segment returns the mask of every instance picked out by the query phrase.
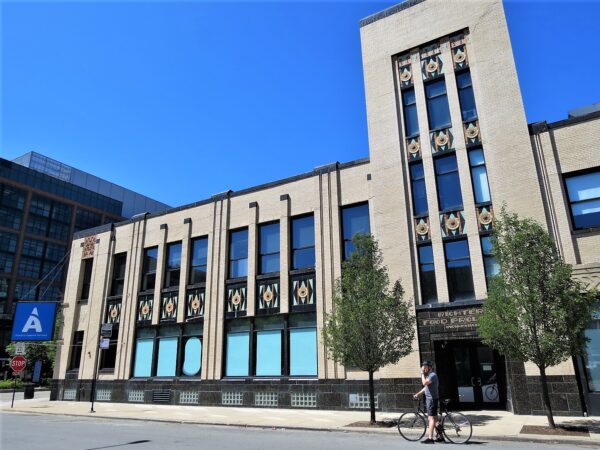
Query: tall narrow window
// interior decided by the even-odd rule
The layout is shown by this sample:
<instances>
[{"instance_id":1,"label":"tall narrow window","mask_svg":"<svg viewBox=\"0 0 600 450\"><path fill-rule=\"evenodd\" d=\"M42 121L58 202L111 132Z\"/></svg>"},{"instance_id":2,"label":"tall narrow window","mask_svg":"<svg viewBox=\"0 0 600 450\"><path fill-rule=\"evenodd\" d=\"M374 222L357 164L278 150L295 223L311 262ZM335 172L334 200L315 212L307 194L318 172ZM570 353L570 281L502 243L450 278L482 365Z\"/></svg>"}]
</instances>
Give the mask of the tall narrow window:
<instances>
[{"instance_id":1,"label":"tall narrow window","mask_svg":"<svg viewBox=\"0 0 600 450\"><path fill-rule=\"evenodd\" d=\"M484 264L486 279L489 281L490 278L499 273L499 265L494 255L493 250L493 245L491 241L491 237L489 236L481 236L481 242Z\"/></svg>"},{"instance_id":2,"label":"tall narrow window","mask_svg":"<svg viewBox=\"0 0 600 450\"><path fill-rule=\"evenodd\" d=\"M292 219L292 270L306 268L311 268L315 267L315 250L314 219L313 214Z\"/></svg>"},{"instance_id":3,"label":"tall narrow window","mask_svg":"<svg viewBox=\"0 0 600 450\"><path fill-rule=\"evenodd\" d=\"M442 78L435 81L425 84L425 88L429 125L429 130L434 130L451 127L451 121L446 89L445 80Z\"/></svg>"},{"instance_id":4,"label":"tall narrow window","mask_svg":"<svg viewBox=\"0 0 600 450\"><path fill-rule=\"evenodd\" d=\"M474 290L469 249L467 240L459 240L455 241L449 241L444 244L448 285L450 301L472 299L474 296Z\"/></svg>"},{"instance_id":5,"label":"tall narrow window","mask_svg":"<svg viewBox=\"0 0 600 450\"><path fill-rule=\"evenodd\" d=\"M116 362L117 347L118 341L118 327L115 328L117 329L113 328L113 334L110 339L108 349L101 350L100 367L99 365L100 370L105 370L107 371L114 370Z\"/></svg>"},{"instance_id":6,"label":"tall narrow window","mask_svg":"<svg viewBox=\"0 0 600 450\"><path fill-rule=\"evenodd\" d=\"M179 337L179 329L176 327L163 327L159 329L158 350L158 356L156 372L156 376L176 376L176 371Z\"/></svg>"},{"instance_id":7,"label":"tall narrow window","mask_svg":"<svg viewBox=\"0 0 600 450\"><path fill-rule=\"evenodd\" d=\"M259 249L260 253L259 260L259 273L261 274L279 272L280 268L280 225L278 221L274 223L260 225L259 230Z\"/></svg>"},{"instance_id":8,"label":"tall narrow window","mask_svg":"<svg viewBox=\"0 0 600 450\"><path fill-rule=\"evenodd\" d=\"M463 72L458 73L456 77L457 85L462 116L462 121L469 121L477 118L477 111L473 91L470 72L468 70Z\"/></svg>"},{"instance_id":9,"label":"tall narrow window","mask_svg":"<svg viewBox=\"0 0 600 450\"><path fill-rule=\"evenodd\" d=\"M84 259L83 262L83 277L80 298L80 300L88 300L90 292L91 284L92 273L93 263L93 259Z\"/></svg>"},{"instance_id":10,"label":"tall narrow window","mask_svg":"<svg viewBox=\"0 0 600 450\"><path fill-rule=\"evenodd\" d=\"M248 322L238 322L234 321L227 324L226 351L225 372L226 376L249 376L249 350L250 334Z\"/></svg>"},{"instance_id":11,"label":"tall narrow window","mask_svg":"<svg viewBox=\"0 0 600 450\"><path fill-rule=\"evenodd\" d=\"M411 163L409 167L411 179L411 184L413 204L414 215L420 215L427 214L428 210L426 189L423 166L422 162Z\"/></svg>"},{"instance_id":12,"label":"tall narrow window","mask_svg":"<svg viewBox=\"0 0 600 450\"><path fill-rule=\"evenodd\" d=\"M150 329L140 329L137 333L133 374L134 377L147 377L152 376L152 371L154 348L154 336L155 338L154 330Z\"/></svg>"},{"instance_id":13,"label":"tall narrow window","mask_svg":"<svg viewBox=\"0 0 600 450\"><path fill-rule=\"evenodd\" d=\"M164 288L176 287L179 285L181 262L181 252L182 246L181 242L175 242L167 245L167 250L166 267L164 281Z\"/></svg>"},{"instance_id":14,"label":"tall narrow window","mask_svg":"<svg viewBox=\"0 0 600 450\"><path fill-rule=\"evenodd\" d=\"M596 227L600 227L600 169L593 172L577 175L570 175L565 179L570 205L574 228L580 229Z\"/></svg>"},{"instance_id":15,"label":"tall narrow window","mask_svg":"<svg viewBox=\"0 0 600 450\"><path fill-rule=\"evenodd\" d=\"M418 246L419 267L420 277L422 304L436 302L437 300L437 290L435 276L434 263L431 243L427 245L422 245Z\"/></svg>"},{"instance_id":16,"label":"tall narrow window","mask_svg":"<svg viewBox=\"0 0 600 450\"><path fill-rule=\"evenodd\" d=\"M267 319L255 319L255 376L278 376L282 375L282 336L284 325L283 321L278 318L271 318Z\"/></svg>"},{"instance_id":17,"label":"tall narrow window","mask_svg":"<svg viewBox=\"0 0 600 450\"><path fill-rule=\"evenodd\" d=\"M230 232L229 268L229 278L233 278L246 277L248 268L248 230L245 229Z\"/></svg>"},{"instance_id":18,"label":"tall narrow window","mask_svg":"<svg viewBox=\"0 0 600 450\"><path fill-rule=\"evenodd\" d=\"M207 264L208 238L197 238L192 241L192 250L189 279L189 284L206 283Z\"/></svg>"},{"instance_id":19,"label":"tall narrow window","mask_svg":"<svg viewBox=\"0 0 600 450\"><path fill-rule=\"evenodd\" d=\"M289 324L289 376L317 376L317 338L316 317L314 313L312 314L294 314L290 315Z\"/></svg>"},{"instance_id":20,"label":"tall narrow window","mask_svg":"<svg viewBox=\"0 0 600 450\"><path fill-rule=\"evenodd\" d=\"M434 160L436 176L439 206L441 211L452 209L458 209L462 208L462 198L456 157L453 153L445 156L439 157Z\"/></svg>"},{"instance_id":21,"label":"tall narrow window","mask_svg":"<svg viewBox=\"0 0 600 450\"><path fill-rule=\"evenodd\" d=\"M404 118L405 132L407 138L415 136L419 134L419 129L414 88L402 90L402 97Z\"/></svg>"},{"instance_id":22,"label":"tall narrow window","mask_svg":"<svg viewBox=\"0 0 600 450\"><path fill-rule=\"evenodd\" d=\"M490 202L491 198L487 174L483 151L480 147L469 150L468 154L471 171L471 174L474 192L475 202L476 204Z\"/></svg>"},{"instance_id":23,"label":"tall narrow window","mask_svg":"<svg viewBox=\"0 0 600 450\"><path fill-rule=\"evenodd\" d=\"M353 237L358 234L370 234L370 229L369 208L368 203L362 203L362 204L347 206L342 209L342 224L343 246L343 259L347 260L356 249L352 241Z\"/></svg>"},{"instance_id":24,"label":"tall narrow window","mask_svg":"<svg viewBox=\"0 0 600 450\"><path fill-rule=\"evenodd\" d=\"M153 290L155 286L156 274L157 263L158 247L146 248L144 252L144 257L142 279L142 284L141 291Z\"/></svg>"},{"instance_id":25,"label":"tall narrow window","mask_svg":"<svg viewBox=\"0 0 600 450\"><path fill-rule=\"evenodd\" d=\"M114 255L113 270L110 295L113 296L123 296L125 274L126 268L126 264L127 254L125 253Z\"/></svg>"},{"instance_id":26,"label":"tall narrow window","mask_svg":"<svg viewBox=\"0 0 600 450\"><path fill-rule=\"evenodd\" d=\"M81 360L82 350L83 345L84 331L76 331L74 334L72 343L70 361L69 366L69 370L75 370L79 369Z\"/></svg>"},{"instance_id":27,"label":"tall narrow window","mask_svg":"<svg viewBox=\"0 0 600 450\"><path fill-rule=\"evenodd\" d=\"M181 372L183 376L200 376L202 360L202 345L203 325L198 323L193 324L186 324L184 328L183 341L182 340L183 352L182 367Z\"/></svg>"}]
</instances>

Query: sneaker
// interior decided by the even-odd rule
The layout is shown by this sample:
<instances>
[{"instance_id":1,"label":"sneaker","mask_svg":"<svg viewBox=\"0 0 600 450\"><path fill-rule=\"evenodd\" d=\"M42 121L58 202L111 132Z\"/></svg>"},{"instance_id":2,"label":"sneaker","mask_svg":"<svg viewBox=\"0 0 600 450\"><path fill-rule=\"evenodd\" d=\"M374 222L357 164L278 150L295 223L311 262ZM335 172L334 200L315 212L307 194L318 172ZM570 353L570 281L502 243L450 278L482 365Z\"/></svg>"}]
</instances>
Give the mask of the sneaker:
<instances>
[{"instance_id":1,"label":"sneaker","mask_svg":"<svg viewBox=\"0 0 600 450\"><path fill-rule=\"evenodd\" d=\"M426 439L420 442L423 444L433 444L436 442L432 439L428 438Z\"/></svg>"},{"instance_id":2,"label":"sneaker","mask_svg":"<svg viewBox=\"0 0 600 450\"><path fill-rule=\"evenodd\" d=\"M439 435L435 440L435 442L442 443L446 442L443 436L441 435Z\"/></svg>"}]
</instances>

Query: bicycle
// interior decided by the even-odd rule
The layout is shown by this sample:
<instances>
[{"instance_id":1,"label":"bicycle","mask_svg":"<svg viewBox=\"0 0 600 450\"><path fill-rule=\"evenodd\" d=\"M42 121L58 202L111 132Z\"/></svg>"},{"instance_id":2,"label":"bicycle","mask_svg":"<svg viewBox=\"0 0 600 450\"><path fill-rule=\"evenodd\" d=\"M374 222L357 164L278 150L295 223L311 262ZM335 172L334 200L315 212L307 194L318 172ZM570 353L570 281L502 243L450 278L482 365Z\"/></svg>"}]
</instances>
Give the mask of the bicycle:
<instances>
[{"instance_id":1,"label":"bicycle","mask_svg":"<svg viewBox=\"0 0 600 450\"><path fill-rule=\"evenodd\" d=\"M437 437L441 435L451 443L462 444L466 443L472 438L472 425L467 417L461 413L448 411L448 405L451 399L446 399L440 402L441 416L441 420L436 428ZM419 441L425 435L427 428L427 419L426 412L420 398L415 400L416 404L415 411L404 413L398 420L397 427L399 432L402 437L409 441Z\"/></svg>"}]
</instances>

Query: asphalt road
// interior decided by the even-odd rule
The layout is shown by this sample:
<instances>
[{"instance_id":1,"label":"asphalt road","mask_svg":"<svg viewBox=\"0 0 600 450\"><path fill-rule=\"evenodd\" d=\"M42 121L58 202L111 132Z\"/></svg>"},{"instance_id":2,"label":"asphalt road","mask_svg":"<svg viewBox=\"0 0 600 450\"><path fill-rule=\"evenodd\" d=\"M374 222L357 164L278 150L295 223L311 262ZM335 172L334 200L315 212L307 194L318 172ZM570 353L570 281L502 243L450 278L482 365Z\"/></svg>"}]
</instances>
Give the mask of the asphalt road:
<instances>
[{"instance_id":1,"label":"asphalt road","mask_svg":"<svg viewBox=\"0 0 600 450\"><path fill-rule=\"evenodd\" d=\"M153 449L168 450L176 449L215 450L354 450L375 449L379 450L422 449L422 444L404 441L399 435L382 435L355 433L298 431L279 429L258 429L231 427L224 427L122 420L90 419L63 416L33 415L14 413L0 413L1 438L0 445L1 449L38 450L83 450L120 449L143 450ZM542 445L538 443L508 442L492 441L488 442L474 441L478 448L488 450L531 449L565 449L573 447L566 445Z\"/></svg>"}]
</instances>

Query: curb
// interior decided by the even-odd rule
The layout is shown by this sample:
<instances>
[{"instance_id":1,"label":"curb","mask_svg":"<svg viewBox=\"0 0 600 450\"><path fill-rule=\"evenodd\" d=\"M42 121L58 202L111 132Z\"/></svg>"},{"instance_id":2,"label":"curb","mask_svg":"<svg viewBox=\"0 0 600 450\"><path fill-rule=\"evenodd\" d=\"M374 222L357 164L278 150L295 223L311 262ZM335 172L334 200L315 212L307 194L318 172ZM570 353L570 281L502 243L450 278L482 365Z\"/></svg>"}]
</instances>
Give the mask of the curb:
<instances>
[{"instance_id":1,"label":"curb","mask_svg":"<svg viewBox=\"0 0 600 450\"><path fill-rule=\"evenodd\" d=\"M102 415L95 415L98 413L89 413L90 415L73 414L41 411L23 411L7 409L2 409L0 412L6 412L18 414L43 415L58 415L68 417L74 417L94 419L119 420L130 421L165 423L178 423L184 425L196 425L205 426L246 428L268 430L279 430L302 431L325 432L352 433L375 435L397 435L394 433L384 433L367 429L353 429L348 427L334 428L321 428L294 426L262 425L227 423L200 422L185 420L175 420L155 418L118 417ZM585 446L594 448L598 448L598 444L596 441L576 440L558 439L554 437L550 439L545 439L537 437L505 436L475 436L470 439L470 444L478 444L484 441L522 442L535 443L541 443L550 445L557 444L569 444L579 446Z\"/></svg>"}]
</instances>

